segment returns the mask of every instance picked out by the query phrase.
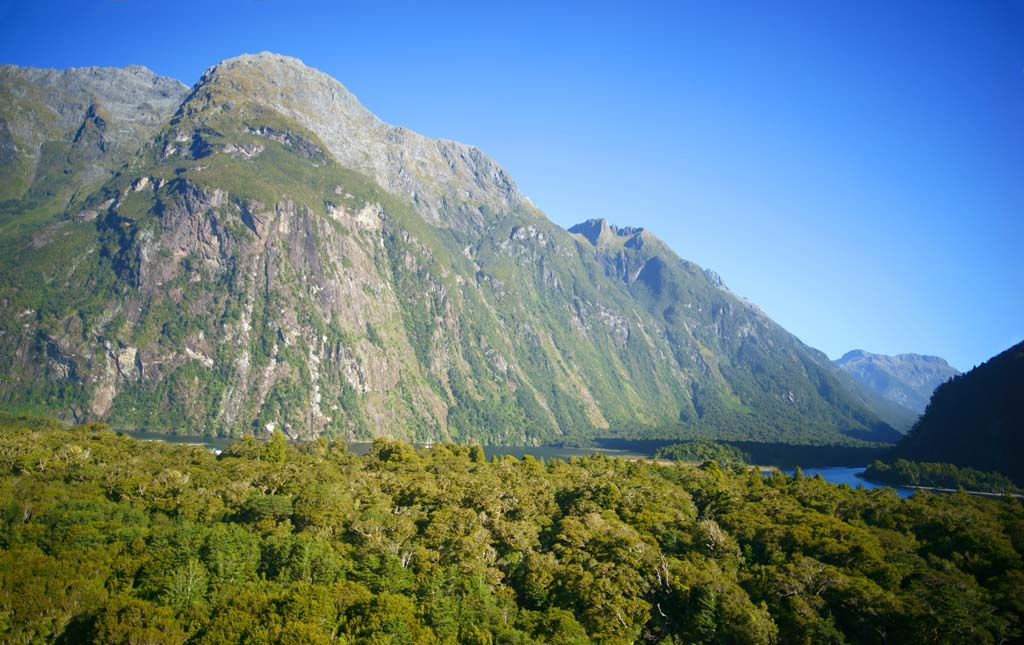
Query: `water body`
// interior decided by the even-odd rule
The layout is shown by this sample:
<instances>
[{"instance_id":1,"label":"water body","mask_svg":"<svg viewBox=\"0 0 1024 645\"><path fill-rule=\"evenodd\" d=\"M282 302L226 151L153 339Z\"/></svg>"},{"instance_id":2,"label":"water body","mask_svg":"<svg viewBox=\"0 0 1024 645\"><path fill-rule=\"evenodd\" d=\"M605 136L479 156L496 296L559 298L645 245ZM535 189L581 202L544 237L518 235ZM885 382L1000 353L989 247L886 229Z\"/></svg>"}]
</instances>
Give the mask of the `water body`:
<instances>
[{"instance_id":1,"label":"water body","mask_svg":"<svg viewBox=\"0 0 1024 645\"><path fill-rule=\"evenodd\" d=\"M810 468L802 469L805 476L813 477L820 473L826 481L836 484L846 484L854 488L861 487L865 489L873 489L887 486L883 484L877 484L863 479L858 476L864 472L867 467L824 467L820 468ZM909 497L915 493L913 489L903 487L889 486L895 490L900 497L905 498ZM783 470L783 474L792 475L794 470Z\"/></svg>"},{"instance_id":2,"label":"water body","mask_svg":"<svg viewBox=\"0 0 1024 645\"><path fill-rule=\"evenodd\" d=\"M549 446L531 447L497 446L484 446L486 457L499 456L510 456L520 459L528 454L537 459L558 459L567 460L572 457L584 457L594 454L601 454L614 457L635 458L649 458L650 455L642 452L622 449L556 447ZM153 432L124 430L117 432L137 439L189 445L197 445L216 450L222 450L238 439L195 435L172 435ZM359 455L367 454L371 447L371 442L367 441L348 442L349 451ZM419 447L424 447L424 444L415 444Z\"/></svg>"},{"instance_id":3,"label":"water body","mask_svg":"<svg viewBox=\"0 0 1024 645\"><path fill-rule=\"evenodd\" d=\"M220 451L238 439L235 438L215 437L211 437L199 435L175 435L162 433L143 431L139 431L117 430L116 432L130 437L146 441L157 441L185 445L196 445L205 447L214 450Z\"/></svg>"},{"instance_id":4,"label":"water body","mask_svg":"<svg viewBox=\"0 0 1024 645\"><path fill-rule=\"evenodd\" d=\"M558 459L567 460L572 457L580 458L595 454L634 459L639 458L648 459L651 455L643 452L622 449L558 447L548 446L534 447L484 446L485 456L510 456L520 459L527 455L540 459ZM232 438L180 435L171 435L140 431L124 431L121 433L138 439L190 445L200 445L216 451L222 450L236 440ZM862 479L856 476L864 472L865 467L811 467L803 469L805 476L813 477L820 473L826 481L837 484L846 484L856 488L874 489L884 486ZM349 442L349 448L353 453L362 455L368 453L372 442ZM900 497L910 497L914 492L913 488L893 487ZM794 470L783 470L783 474L792 475Z\"/></svg>"}]
</instances>

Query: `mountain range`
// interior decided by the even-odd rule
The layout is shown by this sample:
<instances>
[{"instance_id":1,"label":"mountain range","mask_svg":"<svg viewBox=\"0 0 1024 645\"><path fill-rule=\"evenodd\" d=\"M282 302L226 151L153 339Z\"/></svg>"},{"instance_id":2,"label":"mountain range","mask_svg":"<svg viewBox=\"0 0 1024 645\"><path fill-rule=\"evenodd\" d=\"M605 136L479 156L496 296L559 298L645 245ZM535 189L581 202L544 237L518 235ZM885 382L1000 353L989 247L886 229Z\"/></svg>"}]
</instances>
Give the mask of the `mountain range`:
<instances>
[{"instance_id":1,"label":"mountain range","mask_svg":"<svg viewBox=\"0 0 1024 645\"><path fill-rule=\"evenodd\" d=\"M49 70L0 66L0 380L0 406L46 412L74 421L104 420L118 427L171 432L231 435L282 430L294 438L326 433L349 439L382 435L412 440L468 440L509 444L580 441L599 436L677 438L698 437L814 444L896 440L877 396L727 287L718 275L682 258L649 231L594 219L563 230L525 197L504 169L476 147L423 136L376 119L341 83L293 58L262 52L213 65L191 88L140 67Z\"/></svg>"},{"instance_id":2,"label":"mountain range","mask_svg":"<svg viewBox=\"0 0 1024 645\"><path fill-rule=\"evenodd\" d=\"M882 398L884 402L877 405L879 409L888 408L882 415L887 422L900 429L909 429L915 420L924 412L936 387L961 373L941 358L910 353L891 356L872 353L861 350L851 350L833 363L853 378L870 392Z\"/></svg>"}]
</instances>

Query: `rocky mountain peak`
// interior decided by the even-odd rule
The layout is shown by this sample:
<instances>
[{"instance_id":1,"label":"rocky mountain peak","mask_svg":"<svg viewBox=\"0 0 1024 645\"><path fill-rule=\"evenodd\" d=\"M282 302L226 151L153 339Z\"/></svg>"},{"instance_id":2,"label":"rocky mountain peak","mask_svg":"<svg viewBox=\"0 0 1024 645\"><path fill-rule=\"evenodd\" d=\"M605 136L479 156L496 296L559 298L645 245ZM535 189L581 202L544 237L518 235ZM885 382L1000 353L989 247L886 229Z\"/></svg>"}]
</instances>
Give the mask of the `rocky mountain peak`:
<instances>
[{"instance_id":1,"label":"rocky mountain peak","mask_svg":"<svg viewBox=\"0 0 1024 645\"><path fill-rule=\"evenodd\" d=\"M855 349L847 352L841 357L834 362L838 365L841 365L868 357L870 354L864 350L859 349Z\"/></svg>"},{"instance_id":2,"label":"rocky mountain peak","mask_svg":"<svg viewBox=\"0 0 1024 645\"><path fill-rule=\"evenodd\" d=\"M569 232L583 236L594 246L600 248L624 245L638 247L643 245L645 238L649 236L642 227L619 227L609 223L605 218L597 218L585 221L570 228Z\"/></svg>"},{"instance_id":3,"label":"rocky mountain peak","mask_svg":"<svg viewBox=\"0 0 1024 645\"><path fill-rule=\"evenodd\" d=\"M81 125L83 116L91 106L98 105L117 127L111 129L109 136L116 140L138 140L150 134L177 106L189 89L179 81L158 75L145 67L135 65L124 68L102 67L86 67L61 70L1 65L0 70L0 88L14 100L45 104L56 114L56 128L63 132L74 130Z\"/></svg>"},{"instance_id":4,"label":"rocky mountain peak","mask_svg":"<svg viewBox=\"0 0 1024 645\"><path fill-rule=\"evenodd\" d=\"M948 368L954 375L959 372L954 368L950 366L946 360L940 357L931 355L925 355L914 353L906 353L895 355L890 355L878 354L859 349L855 349L847 352L841 357L834 362L838 365L846 364L857 361L902 362L911 363L931 364L941 367Z\"/></svg>"},{"instance_id":5,"label":"rocky mountain peak","mask_svg":"<svg viewBox=\"0 0 1024 645\"><path fill-rule=\"evenodd\" d=\"M70 197L75 191L74 185L89 185L112 173L152 137L179 105L188 88L177 80L160 76L140 65L124 68L86 67L62 70L0 65L0 201L19 198L30 190L50 194L59 183ZM67 141L73 144L73 155L43 155L43 147L48 144L62 145Z\"/></svg>"},{"instance_id":6,"label":"rocky mountain peak","mask_svg":"<svg viewBox=\"0 0 1024 645\"><path fill-rule=\"evenodd\" d=\"M343 116L351 126L378 128L385 125L363 105L343 84L318 70L306 66L300 59L269 52L261 52L256 54L245 54L224 60L207 69L193 88L193 94L209 86L224 86L244 94L245 100L267 105L282 112L314 112L329 105L333 116Z\"/></svg>"},{"instance_id":7,"label":"rocky mountain peak","mask_svg":"<svg viewBox=\"0 0 1024 645\"><path fill-rule=\"evenodd\" d=\"M720 289L724 290L728 290L728 288L719 274L713 270L709 269L704 269L705 275L710 283L714 286Z\"/></svg>"},{"instance_id":8,"label":"rocky mountain peak","mask_svg":"<svg viewBox=\"0 0 1024 645\"><path fill-rule=\"evenodd\" d=\"M276 111L317 135L342 165L368 175L388 191L410 201L421 215L433 224L449 228L474 229L484 225L490 216L530 207L508 174L478 148L453 141L428 138L403 127L387 124L380 120L337 80L297 59L267 52L246 54L218 63L205 72L182 107L184 111L200 109L213 93L219 93L220 105L251 103Z\"/></svg>"},{"instance_id":9,"label":"rocky mountain peak","mask_svg":"<svg viewBox=\"0 0 1024 645\"><path fill-rule=\"evenodd\" d=\"M570 227L568 232L580 235L587 239L592 245L598 246L603 234L609 233L609 226L607 220L600 218L594 218Z\"/></svg>"}]
</instances>

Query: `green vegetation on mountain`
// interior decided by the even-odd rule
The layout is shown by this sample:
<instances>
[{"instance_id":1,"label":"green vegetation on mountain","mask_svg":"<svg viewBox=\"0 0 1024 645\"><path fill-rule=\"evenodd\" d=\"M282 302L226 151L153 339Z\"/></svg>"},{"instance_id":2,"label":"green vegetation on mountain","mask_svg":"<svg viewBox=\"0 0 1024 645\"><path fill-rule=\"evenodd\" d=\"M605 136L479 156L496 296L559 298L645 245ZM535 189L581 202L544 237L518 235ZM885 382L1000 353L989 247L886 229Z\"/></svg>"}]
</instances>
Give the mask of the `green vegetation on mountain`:
<instances>
[{"instance_id":1,"label":"green vegetation on mountain","mask_svg":"<svg viewBox=\"0 0 1024 645\"><path fill-rule=\"evenodd\" d=\"M424 137L379 121L338 82L285 56L243 56L212 67L182 99L141 69L102 72L135 89L86 103L77 74L4 67L5 92L27 97L15 138L40 169L15 200L0 205L0 407L56 415L73 422L106 421L118 427L213 435L284 432L292 438L322 435L350 439L384 436L421 441L474 440L489 444L585 443L597 436L861 445L898 438L831 363L649 233L592 222L568 232L553 224L524 198L501 168L476 148ZM161 105L137 118L131 103ZM9 172L28 157L11 152ZM57 121L26 116L59 113Z\"/></svg>"},{"instance_id":2,"label":"green vegetation on mountain","mask_svg":"<svg viewBox=\"0 0 1024 645\"><path fill-rule=\"evenodd\" d=\"M926 462L942 462L984 471L995 471L1010 478L1018 485L1024 485L1024 465L1019 457L1024 453L1024 343L1020 343L964 374L955 377L937 388L926 411L906 438L899 443L895 451L897 456L910 460Z\"/></svg>"},{"instance_id":3,"label":"green vegetation on mountain","mask_svg":"<svg viewBox=\"0 0 1024 645\"><path fill-rule=\"evenodd\" d=\"M1005 642L1021 639L1024 509L1015 501L924 494L901 500L891 489L856 490L815 479L719 468L716 464L662 466L601 457L542 463L530 458L487 460L481 448L446 445L419 451L404 443L376 440L370 454L357 458L339 441L287 444L279 431L268 442L241 439L218 457L201 448L132 440L91 425L64 430L38 419L4 417L0 443L0 640L7 642L139 643L518 642L736 642Z\"/></svg>"}]
</instances>

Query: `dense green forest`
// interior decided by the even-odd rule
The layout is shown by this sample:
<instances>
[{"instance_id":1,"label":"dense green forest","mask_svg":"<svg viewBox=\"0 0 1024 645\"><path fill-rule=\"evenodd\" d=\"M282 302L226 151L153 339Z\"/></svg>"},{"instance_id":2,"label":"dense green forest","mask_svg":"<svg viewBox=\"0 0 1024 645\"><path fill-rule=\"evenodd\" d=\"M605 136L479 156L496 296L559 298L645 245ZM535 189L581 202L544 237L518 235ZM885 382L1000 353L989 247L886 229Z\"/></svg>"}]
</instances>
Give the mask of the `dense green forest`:
<instances>
[{"instance_id":1,"label":"dense green forest","mask_svg":"<svg viewBox=\"0 0 1024 645\"><path fill-rule=\"evenodd\" d=\"M968 372L957 376L937 388L925 412L908 435L900 442L895 452L899 456L909 460L929 462L946 462L985 471L996 471L1007 476L1020 486L1024 486L1024 462L1020 459L1024 452L1024 341L1010 348Z\"/></svg>"},{"instance_id":2,"label":"dense green forest","mask_svg":"<svg viewBox=\"0 0 1024 645\"><path fill-rule=\"evenodd\" d=\"M709 460L715 461L724 466L741 465L746 464L750 457L736 447L723 443L702 440L698 440L669 445L658 448L655 453L655 458L687 462L702 463Z\"/></svg>"},{"instance_id":3,"label":"dense green forest","mask_svg":"<svg viewBox=\"0 0 1024 645\"><path fill-rule=\"evenodd\" d=\"M959 468L953 464L922 462L913 462L898 458L891 464L877 460L868 466L863 475L868 480L892 485L933 487L954 489L961 488L972 491L1017 494L1024 493L1022 489L1016 486L1006 477L995 472L984 472L971 468Z\"/></svg>"},{"instance_id":4,"label":"dense green forest","mask_svg":"<svg viewBox=\"0 0 1024 645\"><path fill-rule=\"evenodd\" d=\"M815 479L706 465L661 465L596 456L567 462L487 458L480 447L440 445L429 451L379 439L362 458L326 439L289 446L278 432L269 443L242 439L218 457L203 448L139 441L90 425L67 430L30 418L7 418L0 433L0 639L6 643L281 643L702 642L706 643L999 642L1021 639L1024 610L1024 510L1016 500L925 494L902 500L890 489L856 490Z\"/></svg>"}]
</instances>

